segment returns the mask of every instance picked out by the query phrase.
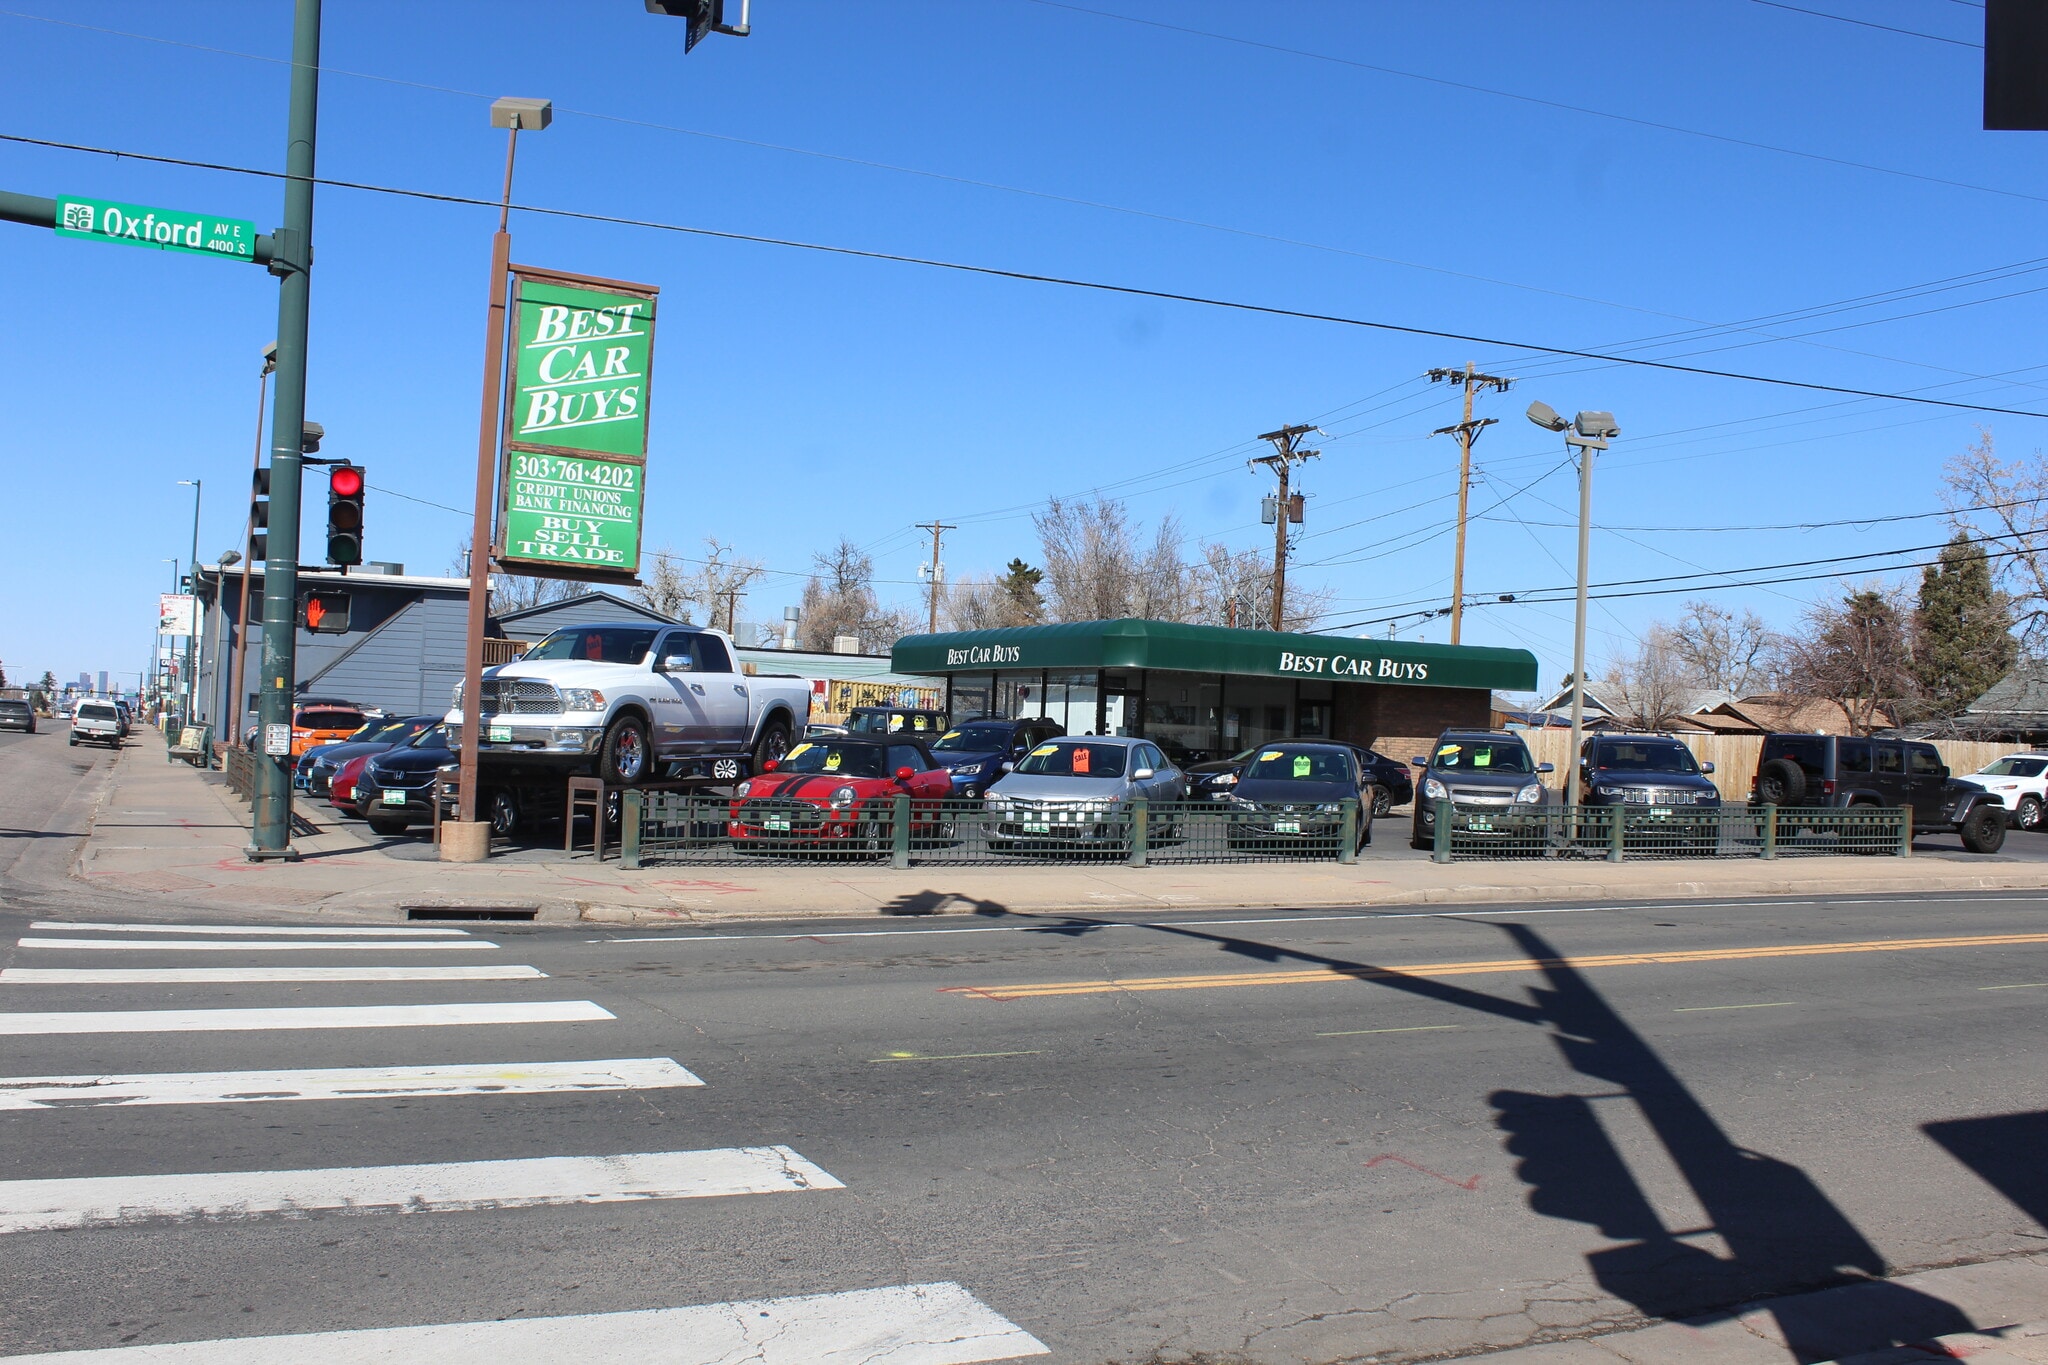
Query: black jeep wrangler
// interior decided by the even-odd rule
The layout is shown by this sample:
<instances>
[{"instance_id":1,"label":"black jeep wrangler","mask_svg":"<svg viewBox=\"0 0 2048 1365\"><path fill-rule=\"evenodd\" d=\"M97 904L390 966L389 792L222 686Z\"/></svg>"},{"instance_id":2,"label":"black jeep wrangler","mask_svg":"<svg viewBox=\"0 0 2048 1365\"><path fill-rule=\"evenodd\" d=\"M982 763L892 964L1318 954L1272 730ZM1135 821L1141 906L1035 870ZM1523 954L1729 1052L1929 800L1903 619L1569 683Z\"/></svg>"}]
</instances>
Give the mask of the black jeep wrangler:
<instances>
[{"instance_id":1,"label":"black jeep wrangler","mask_svg":"<svg viewBox=\"0 0 2048 1365\"><path fill-rule=\"evenodd\" d=\"M1974 853L1993 854L2003 845L2008 813L1998 797L1973 784L1953 780L1935 745L1920 741L1788 733L1766 735L1750 796L1751 805L1772 805L1782 808L1815 807L1910 808L1914 833L1958 833L1965 848Z\"/></svg>"}]
</instances>

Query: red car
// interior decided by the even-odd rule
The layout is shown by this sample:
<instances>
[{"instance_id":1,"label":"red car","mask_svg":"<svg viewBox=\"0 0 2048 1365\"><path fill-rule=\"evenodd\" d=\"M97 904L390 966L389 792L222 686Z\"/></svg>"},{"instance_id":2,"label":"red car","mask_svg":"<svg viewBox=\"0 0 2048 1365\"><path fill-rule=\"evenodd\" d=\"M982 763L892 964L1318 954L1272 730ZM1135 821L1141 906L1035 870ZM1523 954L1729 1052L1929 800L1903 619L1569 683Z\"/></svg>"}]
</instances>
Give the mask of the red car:
<instances>
[{"instance_id":1,"label":"red car","mask_svg":"<svg viewBox=\"0 0 2048 1365\"><path fill-rule=\"evenodd\" d=\"M338 769L330 780L329 795L331 805L347 814L362 818L366 811L356 800L355 787L362 774L370 756L366 754L350 759Z\"/></svg>"},{"instance_id":2,"label":"red car","mask_svg":"<svg viewBox=\"0 0 2048 1365\"><path fill-rule=\"evenodd\" d=\"M936 834L943 800L951 795L951 775L933 760L921 741L892 736L848 737L811 740L796 745L778 762L770 762L765 773L738 784L730 810L729 833L736 846L805 844L819 848L851 847L877 852L889 847L890 811L897 795L911 796L912 837Z\"/></svg>"}]
</instances>

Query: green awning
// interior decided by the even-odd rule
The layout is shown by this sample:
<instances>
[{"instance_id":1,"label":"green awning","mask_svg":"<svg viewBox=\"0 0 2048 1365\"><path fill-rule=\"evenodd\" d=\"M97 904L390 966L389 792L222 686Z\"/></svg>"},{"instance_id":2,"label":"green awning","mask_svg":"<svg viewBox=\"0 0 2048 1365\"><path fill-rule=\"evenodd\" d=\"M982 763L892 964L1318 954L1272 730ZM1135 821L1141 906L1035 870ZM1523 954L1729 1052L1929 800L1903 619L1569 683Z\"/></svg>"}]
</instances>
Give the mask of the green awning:
<instances>
[{"instance_id":1,"label":"green awning","mask_svg":"<svg viewBox=\"0 0 2048 1365\"><path fill-rule=\"evenodd\" d=\"M1021 670L1159 669L1237 675L1515 691L1533 690L1537 685L1537 660L1527 650L1244 630L1127 618L1114 620L905 636L892 649L892 670L901 674L934 675Z\"/></svg>"}]
</instances>

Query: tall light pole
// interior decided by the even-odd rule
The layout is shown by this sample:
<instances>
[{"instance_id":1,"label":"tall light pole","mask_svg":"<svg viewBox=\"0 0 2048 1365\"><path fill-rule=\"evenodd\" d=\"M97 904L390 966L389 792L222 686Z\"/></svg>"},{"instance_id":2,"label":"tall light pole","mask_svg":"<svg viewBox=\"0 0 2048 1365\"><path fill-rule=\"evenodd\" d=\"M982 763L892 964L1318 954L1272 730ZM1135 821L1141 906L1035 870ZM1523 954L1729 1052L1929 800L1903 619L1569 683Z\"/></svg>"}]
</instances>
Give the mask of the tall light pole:
<instances>
[{"instance_id":1,"label":"tall light pole","mask_svg":"<svg viewBox=\"0 0 2048 1365\"><path fill-rule=\"evenodd\" d=\"M296 625L302 456L303 452L320 52L321 0L295 0L292 70L290 83L283 224L273 238L272 274L280 277L277 344L277 378L271 428L271 523L267 535L262 622L262 664L259 676L259 725L265 738L278 726L288 735L296 687ZM288 742L283 755L260 753L255 764L252 841L244 853L252 860L297 859L290 845L290 759Z\"/></svg>"},{"instance_id":2,"label":"tall light pole","mask_svg":"<svg viewBox=\"0 0 2048 1365\"><path fill-rule=\"evenodd\" d=\"M256 434L252 459L252 492L250 516L246 521L238 609L238 624L234 642L230 687L231 742L241 743L241 722L245 709L243 682L246 659L249 614L250 570L257 559L261 558L256 543L255 511L257 502L255 492L261 478L265 403L269 376L276 370L277 344L273 341L264 347L262 367L259 374L259 402Z\"/></svg>"},{"instance_id":3,"label":"tall light pole","mask_svg":"<svg viewBox=\"0 0 2048 1365\"><path fill-rule=\"evenodd\" d=\"M177 481L180 486L194 487L194 511L192 528L190 568L191 580L190 586L195 614L198 601L198 580L197 551L203 479ZM195 633L187 635L185 652L186 676L185 702L182 713L185 724L192 724L197 705L196 678L192 672L194 664L197 620L190 622Z\"/></svg>"},{"instance_id":4,"label":"tall light pole","mask_svg":"<svg viewBox=\"0 0 2048 1365\"><path fill-rule=\"evenodd\" d=\"M489 604L489 579L498 456L499 425L503 379L510 252L509 213L518 132L545 129L553 120L550 100L508 97L495 100L490 108L491 126L508 130L508 140L498 228L492 240L486 338L475 481L473 521L468 560L470 582L461 726L458 819L443 823L440 858L451 861L481 861L489 856L489 828L476 819L482 718L482 658Z\"/></svg>"},{"instance_id":5,"label":"tall light pole","mask_svg":"<svg viewBox=\"0 0 2048 1365\"><path fill-rule=\"evenodd\" d=\"M1549 430L1564 433L1567 446L1576 452L1579 464L1580 499L1570 747L1567 777L1567 807L1579 806L1581 794L1581 766L1579 758L1583 727L1586 619L1587 615L1592 466L1594 451L1608 449L1608 439L1620 435L1611 412L1579 412L1569 424L1544 402L1531 402L1526 414L1532 422Z\"/></svg>"},{"instance_id":6,"label":"tall light pole","mask_svg":"<svg viewBox=\"0 0 2048 1365\"><path fill-rule=\"evenodd\" d=\"M233 549L223 550L219 557L216 576L215 609L213 615L213 647L211 652L214 663L213 683L210 689L209 702L202 720L209 718L214 708L211 704L214 696L218 694L223 677L221 655L225 614L224 589L226 569L242 561L242 553ZM215 730L219 729L217 718L215 718Z\"/></svg>"}]
</instances>

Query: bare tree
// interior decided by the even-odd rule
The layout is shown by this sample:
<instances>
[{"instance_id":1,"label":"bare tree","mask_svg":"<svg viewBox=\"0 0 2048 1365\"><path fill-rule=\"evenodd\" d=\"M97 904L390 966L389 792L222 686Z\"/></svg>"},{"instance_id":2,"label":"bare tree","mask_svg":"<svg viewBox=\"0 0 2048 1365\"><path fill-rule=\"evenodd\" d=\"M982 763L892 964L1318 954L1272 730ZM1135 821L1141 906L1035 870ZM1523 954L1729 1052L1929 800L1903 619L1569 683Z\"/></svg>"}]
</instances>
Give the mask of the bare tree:
<instances>
[{"instance_id":1,"label":"bare tree","mask_svg":"<svg viewBox=\"0 0 2048 1365\"><path fill-rule=\"evenodd\" d=\"M1599 684L1602 699L1619 710L1620 718L1638 729L1662 730L1683 712L1688 695L1698 684L1673 628L1656 623L1642 634L1632 655L1611 662Z\"/></svg>"},{"instance_id":2,"label":"bare tree","mask_svg":"<svg viewBox=\"0 0 2048 1365\"><path fill-rule=\"evenodd\" d=\"M830 651L839 636L854 636L864 652L879 653L888 650L897 639L918 629L916 617L906 609L882 606L873 588L873 560L849 539L843 538L830 552L813 555L814 572L804 589L799 630L799 643L808 650Z\"/></svg>"},{"instance_id":3,"label":"bare tree","mask_svg":"<svg viewBox=\"0 0 2048 1365\"><path fill-rule=\"evenodd\" d=\"M492 614L505 614L566 599L585 592L585 586L575 581L494 572L490 576L489 609ZM449 571L450 577L466 577L469 573L469 541L466 537L456 543Z\"/></svg>"},{"instance_id":4,"label":"bare tree","mask_svg":"<svg viewBox=\"0 0 2048 1365\"><path fill-rule=\"evenodd\" d=\"M1801 633L1788 643L1786 681L1791 691L1835 701L1844 707L1854 732L1862 735L1910 717L1920 706L1905 599L1900 589L1875 584L1847 592L1835 602L1821 601L1808 608Z\"/></svg>"},{"instance_id":5,"label":"bare tree","mask_svg":"<svg viewBox=\"0 0 2048 1365\"><path fill-rule=\"evenodd\" d=\"M684 623L700 620L723 627L733 614L728 605L727 593L736 590L743 594L746 585L766 571L755 561L736 556L731 545L707 536L704 555L691 560L667 548L654 552L647 566L643 583L635 592L642 605Z\"/></svg>"},{"instance_id":6,"label":"bare tree","mask_svg":"<svg viewBox=\"0 0 2048 1365\"><path fill-rule=\"evenodd\" d=\"M1249 629L1264 629L1271 620L1273 576L1271 555L1260 550L1235 550L1214 542L1201 546L1200 579L1203 591L1198 613L1185 619ZM1327 588L1311 588L1297 580L1289 585L1283 618L1284 628L1291 631L1308 630L1327 613L1334 594Z\"/></svg>"},{"instance_id":7,"label":"bare tree","mask_svg":"<svg viewBox=\"0 0 2048 1365\"><path fill-rule=\"evenodd\" d=\"M693 596L689 573L671 550L654 551L645 569L642 584L634 592L638 600L651 610L679 622L688 623L692 621Z\"/></svg>"},{"instance_id":8,"label":"bare tree","mask_svg":"<svg viewBox=\"0 0 2048 1365\"><path fill-rule=\"evenodd\" d=\"M1775 688L1781 671L1783 642L1754 612L1745 607L1740 615L1704 600L1689 601L1675 626L1654 625L1661 647L1676 657L1686 686L1719 690L1739 696Z\"/></svg>"},{"instance_id":9,"label":"bare tree","mask_svg":"<svg viewBox=\"0 0 2048 1365\"><path fill-rule=\"evenodd\" d=\"M2009 462L1998 458L1991 431L1980 428L1978 442L1948 461L1944 470L1944 498L1953 526L1972 532L1979 540L1997 540L2001 557L1995 560L1995 583L2009 595L2016 631L2029 654L2038 655L2048 649L2048 459L2038 447L2030 456Z\"/></svg>"}]
</instances>

